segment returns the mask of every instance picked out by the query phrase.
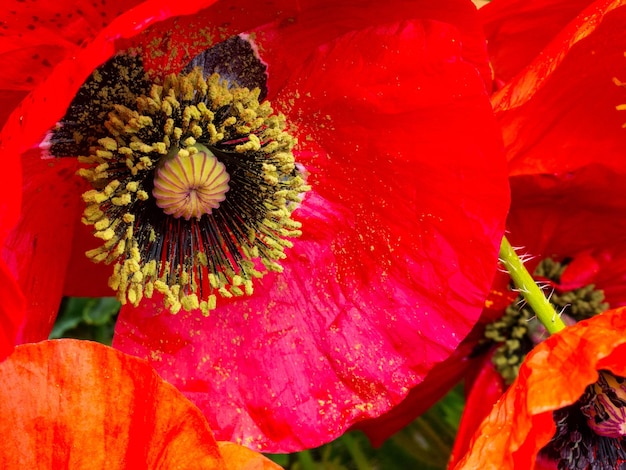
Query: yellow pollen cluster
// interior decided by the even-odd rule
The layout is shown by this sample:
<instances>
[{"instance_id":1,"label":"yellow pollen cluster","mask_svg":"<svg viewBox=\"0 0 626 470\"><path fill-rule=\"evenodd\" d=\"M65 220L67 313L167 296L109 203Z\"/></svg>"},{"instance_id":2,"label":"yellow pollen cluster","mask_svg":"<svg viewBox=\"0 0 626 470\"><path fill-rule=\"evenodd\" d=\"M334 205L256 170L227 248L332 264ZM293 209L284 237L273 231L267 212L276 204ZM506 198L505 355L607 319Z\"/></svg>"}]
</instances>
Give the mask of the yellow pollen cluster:
<instances>
[{"instance_id":1,"label":"yellow pollen cluster","mask_svg":"<svg viewBox=\"0 0 626 470\"><path fill-rule=\"evenodd\" d=\"M150 298L156 292L163 294L166 307L172 311L200 309L205 314L216 307L218 298L253 294L253 280L269 271L282 272L280 261L286 257L285 249L293 245L285 238L300 236L300 223L292 219L292 213L309 189L297 168L291 150L297 141L285 131L285 116L274 114L269 102L258 103L259 91L233 86L214 74L206 79L197 68L187 74L168 76L162 85L153 85L149 94L136 97L136 108L116 104L104 124L109 136L99 140L88 156L79 158L86 166L77 172L94 187L82 195L86 205L82 222L93 226L94 236L104 241L101 246L86 253L92 261L114 264L114 272L109 281L121 302L138 305L144 296Z\"/></svg>"}]
</instances>

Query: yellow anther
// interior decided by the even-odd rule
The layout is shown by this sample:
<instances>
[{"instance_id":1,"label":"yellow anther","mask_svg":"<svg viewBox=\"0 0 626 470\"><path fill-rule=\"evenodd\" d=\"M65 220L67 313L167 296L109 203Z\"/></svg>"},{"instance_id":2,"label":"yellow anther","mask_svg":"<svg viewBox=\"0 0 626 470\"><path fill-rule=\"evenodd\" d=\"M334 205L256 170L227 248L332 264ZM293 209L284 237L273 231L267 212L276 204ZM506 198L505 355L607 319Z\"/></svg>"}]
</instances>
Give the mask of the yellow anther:
<instances>
[{"instance_id":1,"label":"yellow anther","mask_svg":"<svg viewBox=\"0 0 626 470\"><path fill-rule=\"evenodd\" d=\"M115 232L111 229L110 228L103 231L95 231L94 236L101 239L106 241L111 240L115 236Z\"/></svg>"}]
</instances>

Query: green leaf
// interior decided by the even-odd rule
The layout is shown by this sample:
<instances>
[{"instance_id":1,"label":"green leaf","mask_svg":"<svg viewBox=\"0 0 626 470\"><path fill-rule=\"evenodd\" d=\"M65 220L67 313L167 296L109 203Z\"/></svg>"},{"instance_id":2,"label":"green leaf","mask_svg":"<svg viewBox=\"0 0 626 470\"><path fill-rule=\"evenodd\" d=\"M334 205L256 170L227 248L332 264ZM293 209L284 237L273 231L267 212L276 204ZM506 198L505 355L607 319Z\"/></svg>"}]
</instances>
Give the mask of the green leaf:
<instances>
[{"instance_id":1,"label":"green leaf","mask_svg":"<svg viewBox=\"0 0 626 470\"><path fill-rule=\"evenodd\" d=\"M50 335L51 339L64 337L91 340L110 345L112 340L115 323L121 305L115 298L85 298L69 297L63 299L56 322Z\"/></svg>"}]
</instances>

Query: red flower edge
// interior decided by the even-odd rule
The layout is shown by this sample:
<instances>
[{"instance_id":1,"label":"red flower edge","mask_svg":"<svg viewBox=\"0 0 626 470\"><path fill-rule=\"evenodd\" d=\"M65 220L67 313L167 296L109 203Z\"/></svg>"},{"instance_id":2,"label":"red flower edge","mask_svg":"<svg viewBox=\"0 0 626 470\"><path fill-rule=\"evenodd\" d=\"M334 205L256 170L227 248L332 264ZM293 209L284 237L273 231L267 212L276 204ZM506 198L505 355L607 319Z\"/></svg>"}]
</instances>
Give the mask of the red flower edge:
<instances>
[{"instance_id":1,"label":"red flower edge","mask_svg":"<svg viewBox=\"0 0 626 470\"><path fill-rule=\"evenodd\" d=\"M468 453L454 469L529 469L534 467L538 452L549 442L556 430L552 415L553 411L575 403L589 385L598 379L598 370L608 370L619 376L626 376L626 308L617 308L572 326L552 336L538 346L528 355L521 368L519 376L494 407L475 435Z\"/></svg>"}]
</instances>

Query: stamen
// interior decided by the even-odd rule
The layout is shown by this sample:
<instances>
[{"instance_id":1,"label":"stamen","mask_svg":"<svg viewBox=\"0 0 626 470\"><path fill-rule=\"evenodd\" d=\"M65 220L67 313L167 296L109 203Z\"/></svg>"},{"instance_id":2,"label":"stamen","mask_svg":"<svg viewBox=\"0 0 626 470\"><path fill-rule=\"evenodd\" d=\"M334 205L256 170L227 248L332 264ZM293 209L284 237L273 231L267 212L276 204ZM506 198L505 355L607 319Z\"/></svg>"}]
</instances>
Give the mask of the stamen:
<instances>
[{"instance_id":1,"label":"stamen","mask_svg":"<svg viewBox=\"0 0 626 470\"><path fill-rule=\"evenodd\" d=\"M211 214L213 210L218 208L221 202L225 200L229 188L228 184L229 176L224 166L209 149L200 145L194 146L198 151L192 154L188 152L183 153L174 147L175 155L171 158L166 158L155 172L153 195L156 200L156 204L167 214L177 218L182 217L189 221L191 217L198 218L205 214Z\"/></svg>"},{"instance_id":2,"label":"stamen","mask_svg":"<svg viewBox=\"0 0 626 470\"><path fill-rule=\"evenodd\" d=\"M589 426L597 435L614 438L618 438L626 436L626 386L624 378L618 377L606 371L601 371L597 382L589 386L581 401L588 402L580 408L587 420Z\"/></svg>"},{"instance_id":3,"label":"stamen","mask_svg":"<svg viewBox=\"0 0 626 470\"><path fill-rule=\"evenodd\" d=\"M254 289L253 280L269 272L282 272L280 262L292 244L287 238L301 236L300 223L291 217L309 187L295 162L292 150L297 141L286 131L286 117L275 113L268 101L259 102L260 90L241 87L233 80L224 80L216 73L206 78L198 67L178 75L173 75L130 98L127 93L122 104L108 104L104 120L98 127L100 133L97 139L90 138L89 154L78 158L86 166L77 172L94 186L82 195L87 206L81 221L94 227L94 234L103 245L86 253L95 262L115 265L109 282L121 302L138 305L144 296L150 298L156 292L163 293L165 305L172 313L199 308L206 315L216 307L218 298L251 295ZM97 91L88 96L106 96L109 103L115 99L117 87L114 74L117 69L95 73L88 89ZM119 77L121 81L138 74L133 72ZM98 90L99 83L106 83L106 89ZM103 74L110 78L104 82L98 78ZM130 66L138 61L122 61ZM80 99L74 106L84 106Z\"/></svg>"},{"instance_id":4,"label":"stamen","mask_svg":"<svg viewBox=\"0 0 626 470\"><path fill-rule=\"evenodd\" d=\"M622 468L626 462L626 440L624 432L625 415L623 411L626 404L626 392L623 378L615 376L607 371L600 371L598 382L587 387L586 391L576 403L554 411L553 416L556 426L556 432L548 444L540 451L543 456L556 463L559 469L592 469L609 470Z\"/></svg>"}]
</instances>

